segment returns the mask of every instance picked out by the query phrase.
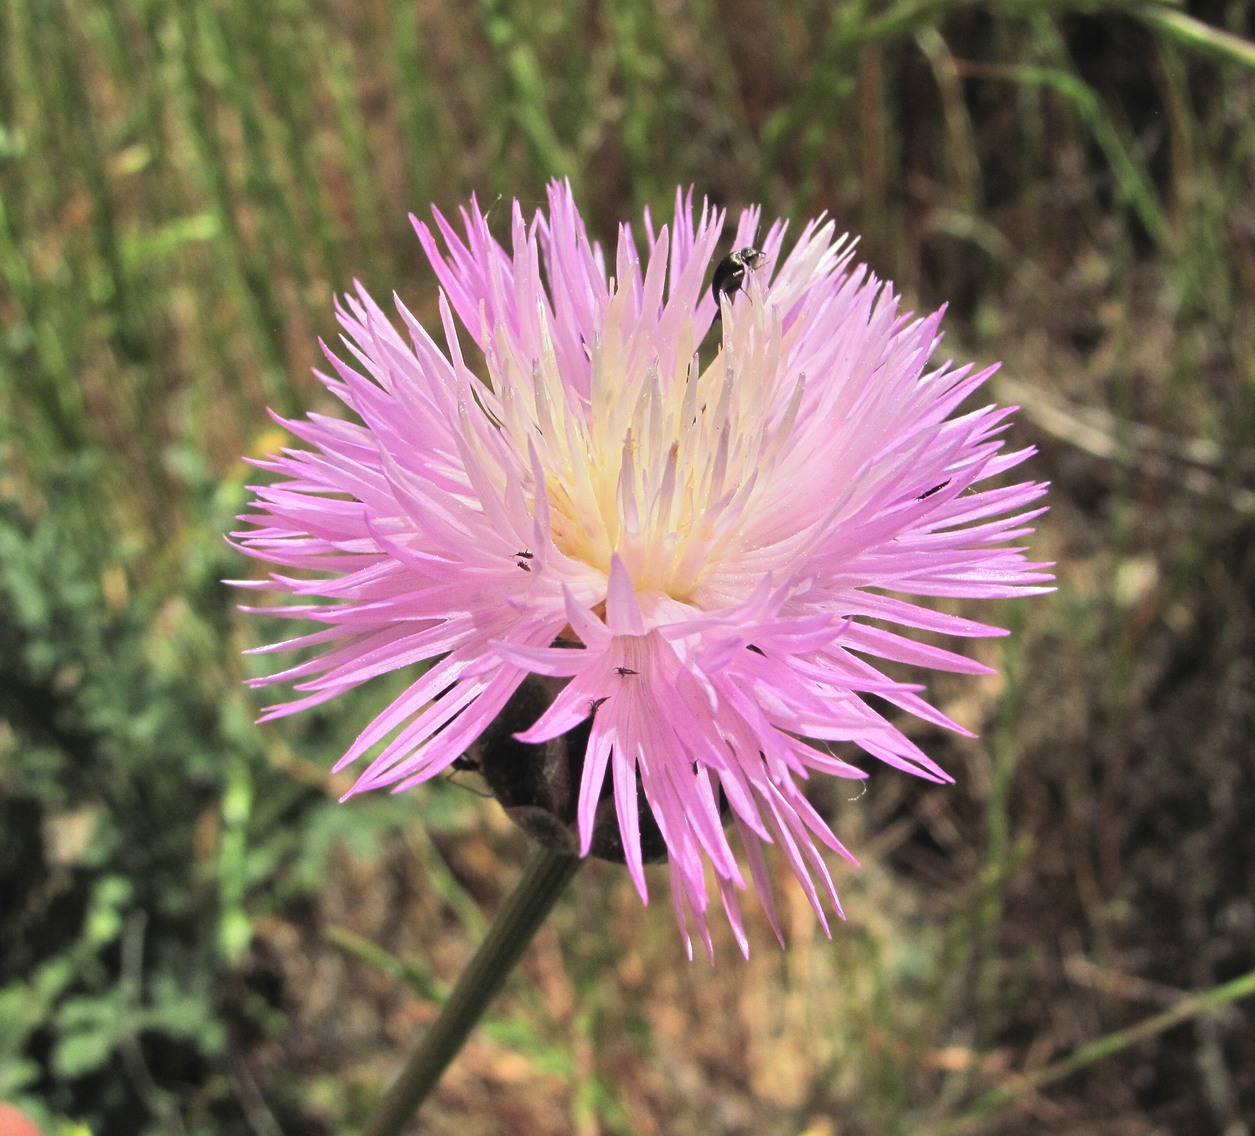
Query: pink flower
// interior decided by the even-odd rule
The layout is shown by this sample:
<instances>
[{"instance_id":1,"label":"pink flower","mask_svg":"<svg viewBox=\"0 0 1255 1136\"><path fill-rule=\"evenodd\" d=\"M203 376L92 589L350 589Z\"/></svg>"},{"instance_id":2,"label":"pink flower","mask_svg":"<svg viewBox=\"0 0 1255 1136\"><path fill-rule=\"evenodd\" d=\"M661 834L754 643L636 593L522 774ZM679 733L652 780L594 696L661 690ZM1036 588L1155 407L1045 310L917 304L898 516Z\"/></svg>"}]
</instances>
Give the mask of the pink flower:
<instances>
[{"instance_id":1,"label":"pink flower","mask_svg":"<svg viewBox=\"0 0 1255 1136\"><path fill-rule=\"evenodd\" d=\"M646 213L644 248L624 224L612 260L588 236L567 184L552 185L547 208L528 223L514 203L511 251L496 242L478 205L463 211L464 237L440 214L414 227L441 284L439 341L398 302L400 331L360 286L338 311L346 349L322 380L360 422L322 416L282 423L306 445L259 464L282 479L260 488L239 542L250 555L296 571L249 584L293 597L283 614L326 626L262 651L314 650L311 658L257 683L293 683L301 697L268 710L265 719L309 708L388 670L430 664L363 732L336 768L374 754L352 790L411 787L444 771L484 732L530 672L570 680L519 740L542 743L592 718L577 800L581 855L588 852L597 803L612 790L629 874L645 899L639 787L665 841L677 918L709 944L707 865L743 950L748 950L735 893L747 883L728 836L732 829L778 935L763 845L774 844L797 875L826 931L823 898L841 910L820 846L852 858L799 788L811 771L859 779L858 751L935 782L950 778L864 697L868 694L937 725L965 732L919 696L920 686L886 676L877 660L977 674L987 667L890 628L986 637L1001 630L920 606L900 596L1004 597L1044 591L1050 577L1018 547L1045 487L1031 482L977 488L1030 456L1001 449L1007 408L958 409L993 371L930 365L942 313L919 319L900 313L894 291L852 260L852 247L825 219L809 222L786 254L784 222L772 223L738 290L712 295L713 265L724 251L723 213L678 192L673 223L658 229ZM742 213L731 248L750 246L760 226L755 208Z\"/></svg>"}]
</instances>

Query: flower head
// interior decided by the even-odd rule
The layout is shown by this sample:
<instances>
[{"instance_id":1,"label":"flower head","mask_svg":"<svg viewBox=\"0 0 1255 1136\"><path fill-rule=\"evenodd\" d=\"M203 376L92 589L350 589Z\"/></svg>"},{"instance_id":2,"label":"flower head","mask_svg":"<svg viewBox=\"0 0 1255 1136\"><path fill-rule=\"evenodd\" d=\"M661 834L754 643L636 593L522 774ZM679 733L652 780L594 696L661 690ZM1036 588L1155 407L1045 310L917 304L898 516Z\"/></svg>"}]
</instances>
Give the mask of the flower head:
<instances>
[{"instance_id":1,"label":"flower head","mask_svg":"<svg viewBox=\"0 0 1255 1136\"><path fill-rule=\"evenodd\" d=\"M588 733L576 799L579 852L589 852L598 805L612 800L631 877L643 898L642 809L665 842L677 915L709 945L707 868L744 950L737 891L746 885L729 834L733 832L776 929L763 845L775 844L795 872L826 930L823 898L841 912L820 845L852 859L799 787L811 772L862 779L858 751L930 780L950 778L865 697L957 731L962 729L919 696L922 688L881 672L879 660L974 674L988 668L896 629L985 637L1000 630L920 606L904 596L1000 597L1043 591L1050 577L1017 546L1045 488L1034 482L977 488L1029 456L1001 449L1006 408L959 409L992 371L931 365L942 313L913 319L823 218L807 224L787 254L783 221L758 241L759 212L743 212L731 247L748 254L733 286L711 287L725 215L678 192L670 226L645 218L643 246L624 224L611 259L588 236L567 184L553 184L547 208L528 222L515 202L508 250L490 234L486 216L472 200L460 233L440 214L414 228L441 284L438 337L397 301L401 331L360 287L338 310L346 346L322 380L359 421L316 416L283 424L306 445L259 464L282 479L259 489L240 544L251 555L291 570L251 584L292 597L281 613L326 626L263 651L313 650L311 657L258 683L292 682L301 697L269 709L270 718L319 704L385 671L429 665L361 734L336 768L372 755L353 790L411 787L444 771L482 735L529 675L552 676L561 689L517 739L539 744L579 727Z\"/></svg>"}]
</instances>

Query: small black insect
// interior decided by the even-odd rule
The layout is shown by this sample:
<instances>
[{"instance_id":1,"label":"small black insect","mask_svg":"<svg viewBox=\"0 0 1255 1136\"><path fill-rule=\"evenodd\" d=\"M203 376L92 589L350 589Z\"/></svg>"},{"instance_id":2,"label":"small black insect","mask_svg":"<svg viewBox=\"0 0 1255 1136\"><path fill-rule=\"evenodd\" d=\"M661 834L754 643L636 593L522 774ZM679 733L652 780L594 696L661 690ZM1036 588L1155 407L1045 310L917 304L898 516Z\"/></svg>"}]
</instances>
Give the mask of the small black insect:
<instances>
[{"instance_id":1,"label":"small black insect","mask_svg":"<svg viewBox=\"0 0 1255 1136\"><path fill-rule=\"evenodd\" d=\"M714 271L711 288L712 295L719 306L721 295L730 298L743 286L747 271L755 271L766 259L766 254L760 250L748 246L733 252L720 261Z\"/></svg>"},{"instance_id":2,"label":"small black insect","mask_svg":"<svg viewBox=\"0 0 1255 1136\"><path fill-rule=\"evenodd\" d=\"M530 551L520 551L515 553L517 566L526 571L530 572L531 568L529 562L534 558L534 554Z\"/></svg>"},{"instance_id":3,"label":"small black insect","mask_svg":"<svg viewBox=\"0 0 1255 1136\"><path fill-rule=\"evenodd\" d=\"M492 793L457 779L459 773L481 773L481 768L478 759L466 754L453 759L446 777L449 782L478 796L488 798L492 797Z\"/></svg>"},{"instance_id":4,"label":"small black insect","mask_svg":"<svg viewBox=\"0 0 1255 1136\"><path fill-rule=\"evenodd\" d=\"M589 702L590 715L595 715L600 706L608 700L609 696L602 696Z\"/></svg>"},{"instance_id":5,"label":"small black insect","mask_svg":"<svg viewBox=\"0 0 1255 1136\"><path fill-rule=\"evenodd\" d=\"M619 676L634 675L639 673L638 671L624 666L615 667L615 671Z\"/></svg>"}]
</instances>

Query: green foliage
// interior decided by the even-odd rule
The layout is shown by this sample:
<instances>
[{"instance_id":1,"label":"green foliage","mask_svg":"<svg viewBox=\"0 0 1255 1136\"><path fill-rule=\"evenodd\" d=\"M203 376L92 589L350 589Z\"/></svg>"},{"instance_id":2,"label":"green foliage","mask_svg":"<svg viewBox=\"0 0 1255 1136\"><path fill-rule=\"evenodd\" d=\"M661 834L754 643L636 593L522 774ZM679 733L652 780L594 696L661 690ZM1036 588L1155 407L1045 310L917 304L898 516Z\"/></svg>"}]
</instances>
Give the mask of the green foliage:
<instances>
[{"instance_id":1,"label":"green foliage","mask_svg":"<svg viewBox=\"0 0 1255 1136\"><path fill-rule=\"evenodd\" d=\"M167 563L153 573L124 527L112 528L109 470L98 453L93 461L69 462L39 498L0 501L0 633L5 637L0 692L7 727L0 735L0 874L6 894L24 898L0 928L1 1094L37 1093L108 1129L141 1104L160 1131L174 1099L147 1068L171 1060L186 1071L219 1065L240 1015L221 1004L221 982L248 951L257 915L311 894L334 849L347 845L364 857L414 813L399 799L349 814L267 762L233 659L222 650L230 620L227 591L217 580L240 566L221 536L240 491L199 483L201 526L166 551ZM436 803L431 820L453 823L458 812ZM104 1092L84 1088L103 1075L112 1083ZM176 573L177 589L161 573Z\"/></svg>"}]
</instances>

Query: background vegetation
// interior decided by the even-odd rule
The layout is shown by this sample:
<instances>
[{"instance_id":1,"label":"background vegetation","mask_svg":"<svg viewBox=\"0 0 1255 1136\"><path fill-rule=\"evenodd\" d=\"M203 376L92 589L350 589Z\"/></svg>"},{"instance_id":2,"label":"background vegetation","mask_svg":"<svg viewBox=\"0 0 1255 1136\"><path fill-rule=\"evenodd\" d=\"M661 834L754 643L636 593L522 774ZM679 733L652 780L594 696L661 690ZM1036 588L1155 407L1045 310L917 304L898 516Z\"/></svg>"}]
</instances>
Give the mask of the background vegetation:
<instances>
[{"instance_id":1,"label":"background vegetation","mask_svg":"<svg viewBox=\"0 0 1255 1136\"><path fill-rule=\"evenodd\" d=\"M550 176L569 175L599 235L648 204L665 212L679 182L734 208L753 200L799 221L825 208L863 237L862 255L924 309L949 301L949 353L1005 363L994 393L1021 406L1015 438L1042 448L1031 473L1055 483L1034 551L1060 565L1054 598L982 611L1016 633L988 651L998 682L938 682L933 692L980 740L921 735L959 784L936 789L882 769L857 801L821 785L818 798L866 866L841 880L850 918L828 943L784 881L788 952L757 923L748 965L723 934L716 968L686 963L665 902L642 911L621 869L594 864L582 876L424 1115L423 1132L575 1134L1249 1134L1255 1127L1255 1026L1249 992L1255 945L1255 51L1255 17L1245 0L1192 0L1187 11L1095 0L795 0L409 0L6 0L0 12L0 1093L29 1107L52 1133L334 1134L361 1123L514 879L523 841L492 805L455 783L338 806L329 767L383 690L259 730L239 651L267 636L219 581L252 571L224 542L251 476L240 459L283 443L264 411L320 408L316 337L335 335L330 296L354 278L429 315L435 296L405 216L499 193L538 203Z\"/></svg>"}]
</instances>

